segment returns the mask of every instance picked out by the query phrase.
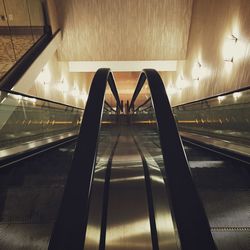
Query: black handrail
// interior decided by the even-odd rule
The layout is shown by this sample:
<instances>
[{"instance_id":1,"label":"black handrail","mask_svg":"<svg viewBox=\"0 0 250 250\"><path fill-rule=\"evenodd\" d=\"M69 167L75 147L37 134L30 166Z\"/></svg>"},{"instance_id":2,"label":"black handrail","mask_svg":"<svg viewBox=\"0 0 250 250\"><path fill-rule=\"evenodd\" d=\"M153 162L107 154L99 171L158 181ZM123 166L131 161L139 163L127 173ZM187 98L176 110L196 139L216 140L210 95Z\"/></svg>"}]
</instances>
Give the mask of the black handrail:
<instances>
[{"instance_id":1,"label":"black handrail","mask_svg":"<svg viewBox=\"0 0 250 250\"><path fill-rule=\"evenodd\" d=\"M129 110L134 106L134 103L141 90L146 79L148 80L149 87L151 94L152 101L156 116L161 146L167 178L167 181L170 192L172 206L175 219L179 234L182 249L187 250L201 250L212 250L217 249L213 240L211 233L210 228L206 214L191 175L188 163L182 143L177 128L170 104L166 93L164 85L160 76L154 69L144 69L140 76L130 105Z\"/></svg>"},{"instance_id":2,"label":"black handrail","mask_svg":"<svg viewBox=\"0 0 250 250\"><path fill-rule=\"evenodd\" d=\"M120 101L112 74L109 69L99 69L93 78L85 110L75 151L71 168L68 177L59 213L49 244L49 250L83 250L87 224L89 201L89 197L93 179L93 175L95 167L95 162L97 150L97 141L99 133L104 104L104 98L107 82L108 81L111 89L115 97L119 107L121 107Z\"/></svg>"},{"instance_id":3,"label":"black handrail","mask_svg":"<svg viewBox=\"0 0 250 250\"><path fill-rule=\"evenodd\" d=\"M105 105L108 106L107 111L109 111L118 112L114 109L113 108L107 101L106 102L105 100ZM109 109L108 110L108 108L109 108Z\"/></svg>"},{"instance_id":4,"label":"black handrail","mask_svg":"<svg viewBox=\"0 0 250 250\"><path fill-rule=\"evenodd\" d=\"M41 38L23 55L3 77L0 81L0 88L3 90L11 90L12 88L22 76L31 65L46 47L57 33L53 36L52 35L49 25L45 28L46 32L43 36L42 34Z\"/></svg>"},{"instance_id":5,"label":"black handrail","mask_svg":"<svg viewBox=\"0 0 250 250\"><path fill-rule=\"evenodd\" d=\"M134 111L138 111L141 107L145 106L147 103L151 101L151 98L148 98L147 100L140 105L135 109L134 110ZM146 108L148 108L147 106Z\"/></svg>"}]
</instances>

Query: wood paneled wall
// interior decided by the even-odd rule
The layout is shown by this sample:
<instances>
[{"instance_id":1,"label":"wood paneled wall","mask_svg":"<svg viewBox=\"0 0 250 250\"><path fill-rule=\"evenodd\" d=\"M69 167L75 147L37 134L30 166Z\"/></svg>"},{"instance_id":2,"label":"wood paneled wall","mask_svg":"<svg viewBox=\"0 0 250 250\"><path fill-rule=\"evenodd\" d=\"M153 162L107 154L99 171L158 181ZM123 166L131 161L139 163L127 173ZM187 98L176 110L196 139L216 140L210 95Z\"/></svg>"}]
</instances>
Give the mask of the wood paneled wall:
<instances>
[{"instance_id":1,"label":"wood paneled wall","mask_svg":"<svg viewBox=\"0 0 250 250\"><path fill-rule=\"evenodd\" d=\"M60 30L60 27L58 19L59 18L58 16L58 12L55 4L55 0L46 0L46 3L48 11L50 26L51 24L52 33L55 33L59 28Z\"/></svg>"},{"instance_id":2,"label":"wood paneled wall","mask_svg":"<svg viewBox=\"0 0 250 250\"><path fill-rule=\"evenodd\" d=\"M177 74L167 73L162 74L166 85L172 83L175 87L178 75L182 75L184 79L190 86L177 93L172 96L172 104L175 105L226 92L250 85L250 0L194 0L192 17L186 61L179 63ZM224 61L223 51L231 35L238 37L236 53L234 51L234 63ZM199 81L194 81L192 74L194 66L199 61L201 64L203 73Z\"/></svg>"},{"instance_id":3,"label":"wood paneled wall","mask_svg":"<svg viewBox=\"0 0 250 250\"><path fill-rule=\"evenodd\" d=\"M10 0L4 1L5 5L5 9L4 7L3 0L0 0L0 15L4 15L8 18L8 22L6 21L1 21L0 19L0 26L8 26L6 25L15 26L43 26L44 24L44 20L41 2L41 0Z\"/></svg>"},{"instance_id":4,"label":"wood paneled wall","mask_svg":"<svg viewBox=\"0 0 250 250\"><path fill-rule=\"evenodd\" d=\"M61 60L66 60L70 61L77 60L111 60L115 61L130 60L172 60L185 58L188 38L193 0L92 0L56 0L58 13L60 21L60 25L63 30L63 45L59 54Z\"/></svg>"}]
</instances>

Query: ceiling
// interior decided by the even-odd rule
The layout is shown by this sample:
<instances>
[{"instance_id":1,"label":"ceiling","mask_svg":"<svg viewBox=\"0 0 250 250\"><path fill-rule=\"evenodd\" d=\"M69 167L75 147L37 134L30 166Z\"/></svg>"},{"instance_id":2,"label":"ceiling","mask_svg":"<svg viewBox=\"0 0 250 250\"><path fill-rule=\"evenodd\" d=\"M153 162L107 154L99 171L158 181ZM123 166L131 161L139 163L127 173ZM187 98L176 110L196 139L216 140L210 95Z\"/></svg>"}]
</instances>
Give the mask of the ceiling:
<instances>
[{"instance_id":1,"label":"ceiling","mask_svg":"<svg viewBox=\"0 0 250 250\"><path fill-rule=\"evenodd\" d=\"M65 61L112 61L165 60L180 60L185 59L186 55L191 19L193 0L94 0L55 0L56 2L60 25L63 32L63 41L61 49L59 51L59 59Z\"/></svg>"},{"instance_id":2,"label":"ceiling","mask_svg":"<svg viewBox=\"0 0 250 250\"><path fill-rule=\"evenodd\" d=\"M72 72L88 72L87 68L91 66L109 61L115 71L121 71L114 74L120 98L125 102L131 98L135 88L139 74L138 67L145 64L150 64L150 68L155 68L163 72L176 70L176 65L179 60L185 60L187 51L192 12L193 0L90 0L55 0L60 25L62 32L62 46L59 48L58 55L59 60L69 62L69 70L71 71L70 63L76 66ZM138 102L144 102L148 97L146 89L143 89L144 94L139 97ZM127 72L122 72L129 65L135 65Z\"/></svg>"}]
</instances>

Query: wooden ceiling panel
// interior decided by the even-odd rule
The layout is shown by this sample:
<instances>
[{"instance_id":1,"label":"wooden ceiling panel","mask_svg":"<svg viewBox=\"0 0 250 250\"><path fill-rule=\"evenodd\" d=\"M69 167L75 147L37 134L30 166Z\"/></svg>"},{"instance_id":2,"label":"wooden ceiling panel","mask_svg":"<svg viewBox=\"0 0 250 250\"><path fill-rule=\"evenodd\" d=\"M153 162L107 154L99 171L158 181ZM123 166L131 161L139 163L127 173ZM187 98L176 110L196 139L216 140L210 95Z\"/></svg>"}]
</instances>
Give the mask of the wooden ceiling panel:
<instances>
[{"instance_id":1,"label":"wooden ceiling panel","mask_svg":"<svg viewBox=\"0 0 250 250\"><path fill-rule=\"evenodd\" d=\"M100 0L55 0L57 5L57 9L63 33L63 42L59 54L61 60L70 61L82 60L85 61L105 60L109 61L144 60L172 60L185 59L190 26L193 0Z\"/></svg>"}]
</instances>

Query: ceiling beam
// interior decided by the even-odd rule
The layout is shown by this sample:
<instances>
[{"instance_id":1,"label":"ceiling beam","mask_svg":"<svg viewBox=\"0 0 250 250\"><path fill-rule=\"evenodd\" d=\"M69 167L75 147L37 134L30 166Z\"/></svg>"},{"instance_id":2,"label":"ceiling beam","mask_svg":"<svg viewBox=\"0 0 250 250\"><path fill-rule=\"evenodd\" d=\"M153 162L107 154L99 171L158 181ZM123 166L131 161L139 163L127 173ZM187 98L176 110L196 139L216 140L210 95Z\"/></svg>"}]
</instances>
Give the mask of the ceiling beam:
<instances>
[{"instance_id":1,"label":"ceiling beam","mask_svg":"<svg viewBox=\"0 0 250 250\"><path fill-rule=\"evenodd\" d=\"M70 61L69 64L69 71L72 72L95 72L100 68L111 68L112 71L117 72L133 72L140 71L145 68L153 68L157 70L158 71L176 71L177 63L178 62L174 60L156 61L158 60L154 61Z\"/></svg>"}]
</instances>

